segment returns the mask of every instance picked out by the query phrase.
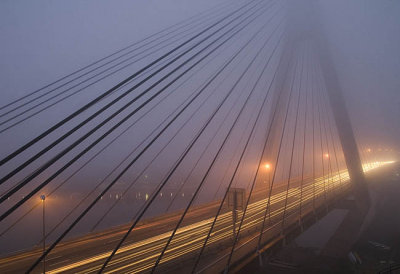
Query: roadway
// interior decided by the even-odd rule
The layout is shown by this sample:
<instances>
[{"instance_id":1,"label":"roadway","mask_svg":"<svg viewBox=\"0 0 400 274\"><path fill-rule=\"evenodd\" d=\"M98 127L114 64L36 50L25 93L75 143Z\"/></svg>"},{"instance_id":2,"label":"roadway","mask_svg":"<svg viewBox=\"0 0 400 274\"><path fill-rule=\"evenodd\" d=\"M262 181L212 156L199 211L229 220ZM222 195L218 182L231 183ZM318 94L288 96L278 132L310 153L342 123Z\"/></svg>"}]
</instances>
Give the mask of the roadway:
<instances>
[{"instance_id":1,"label":"roadway","mask_svg":"<svg viewBox=\"0 0 400 274\"><path fill-rule=\"evenodd\" d=\"M108 265L106 272L111 273L132 273L145 272L151 269L172 232L174 225L180 215L176 213L154 219L150 222L144 223L137 228L133 232ZM63 243L52 252L46 260L46 273L96 273L126 230L126 226L123 226L83 237ZM193 257L201 247L214 219L209 215L216 210L217 203L211 203L195 209L188 216L188 223L179 229L160 263L160 269L167 269L173 271L173 267L176 263ZM309 178L304 184L302 195L302 207L306 208L313 204L319 206L323 205L326 200L334 198L337 192L348 189L349 176L346 169L339 173L335 173L330 176L320 177L313 180ZM232 243L233 226L232 219L232 212L226 210L219 216L207 246L207 253L213 249L217 250ZM24 272L41 253L40 248L0 259L0 273L17 273ZM257 201L252 201L249 205L240 235L259 232L264 216L267 199L263 198ZM283 190L271 196L271 205L267 220L269 225L276 223L281 220L285 208L286 191ZM299 211L301 189L297 186L289 189L285 216L290 216ZM375 162L363 166L365 173L392 162ZM40 273L43 268L40 264L34 273ZM243 212L239 211L238 222L240 221Z\"/></svg>"}]
</instances>

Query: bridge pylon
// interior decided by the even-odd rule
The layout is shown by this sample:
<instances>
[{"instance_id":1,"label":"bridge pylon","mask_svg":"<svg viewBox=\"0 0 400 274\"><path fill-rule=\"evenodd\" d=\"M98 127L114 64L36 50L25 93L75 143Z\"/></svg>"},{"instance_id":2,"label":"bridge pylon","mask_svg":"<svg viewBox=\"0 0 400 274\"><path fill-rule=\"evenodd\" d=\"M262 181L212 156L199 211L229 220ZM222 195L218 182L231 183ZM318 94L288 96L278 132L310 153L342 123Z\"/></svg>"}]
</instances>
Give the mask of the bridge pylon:
<instances>
[{"instance_id":1,"label":"bridge pylon","mask_svg":"<svg viewBox=\"0 0 400 274\"><path fill-rule=\"evenodd\" d=\"M347 255L358 236L369 211L371 202L356 141L347 106L343 90L341 86L337 72L335 68L327 39L324 34L323 27L315 1L308 0L296 1L289 2L290 9L293 16L292 23L299 30L297 36L303 38L312 39L315 45L322 75L338 134L350 178L353 201L353 206L349 207L349 211L345 218L335 233L330 239L322 252L322 254L328 257L342 257Z\"/></svg>"}]
</instances>

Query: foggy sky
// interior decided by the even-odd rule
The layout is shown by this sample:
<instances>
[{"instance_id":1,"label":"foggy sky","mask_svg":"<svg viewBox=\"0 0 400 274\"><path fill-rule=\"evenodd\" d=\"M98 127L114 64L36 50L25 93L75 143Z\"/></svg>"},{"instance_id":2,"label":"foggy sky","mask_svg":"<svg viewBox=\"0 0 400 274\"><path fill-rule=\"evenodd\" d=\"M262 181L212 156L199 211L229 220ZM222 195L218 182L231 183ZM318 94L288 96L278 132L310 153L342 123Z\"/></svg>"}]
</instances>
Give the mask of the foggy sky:
<instances>
[{"instance_id":1,"label":"foggy sky","mask_svg":"<svg viewBox=\"0 0 400 274\"><path fill-rule=\"evenodd\" d=\"M140 0L136 1L22 1L5 0L0 2L0 60L0 87L2 95L2 103L16 98L109 53L158 30L213 5L216 1L187 1L183 0L153 1ZM400 93L400 3L396 1L359 0L355 1L322 1L318 1L325 23L325 27L341 82L345 91L354 124L358 126L362 132L383 138L388 142L394 143L399 139Z\"/></svg>"},{"instance_id":2,"label":"foggy sky","mask_svg":"<svg viewBox=\"0 0 400 274\"><path fill-rule=\"evenodd\" d=\"M85 65L159 30L215 5L215 0L198 1L190 0L162 0L108 1L104 0L68 1L20 1L10 0L0 2L0 74L1 106L13 100ZM399 146L400 130L400 1L339 1L321 0L317 3L320 8L327 37L329 41L333 57L345 95L353 124L358 137L363 143L388 147ZM34 119L19 129L17 135L13 132L7 133L0 139L2 143L1 153L8 153L59 120L78 106L58 108L53 115L43 115L41 119ZM104 90L118 81L119 77L113 77L100 89L93 88L90 94ZM129 144L131 140L143 136L144 132L138 132L124 140L123 144ZM125 147L121 146L116 151L108 152L109 157L126 151ZM88 174L85 180L90 181L98 175L94 172ZM82 101L91 99L90 95L81 95ZM159 162L172 162L168 155ZM259 100L253 100L251 106L258 107ZM129 173L136 173L143 166L139 166ZM161 172L148 179L162 177ZM241 69L245 64L238 61L237 65ZM145 130L147 125L143 122L140 126ZM191 134L181 138L191 139ZM288 139L284 141L286 145L292 141ZM253 117L248 114L248 118L251 122ZM205 117L199 117L198 124ZM101 169L112 168L105 165ZM245 90L243 82L240 87ZM262 65L259 59L258 68Z\"/></svg>"},{"instance_id":3,"label":"foggy sky","mask_svg":"<svg viewBox=\"0 0 400 274\"><path fill-rule=\"evenodd\" d=\"M372 141L382 137L382 143L387 142L398 147L400 135L400 35L400 1L375 1L371 0L363 1L326 1L320 1L326 31L330 44L338 74L347 99L353 123L359 127L362 134L371 136Z\"/></svg>"}]
</instances>

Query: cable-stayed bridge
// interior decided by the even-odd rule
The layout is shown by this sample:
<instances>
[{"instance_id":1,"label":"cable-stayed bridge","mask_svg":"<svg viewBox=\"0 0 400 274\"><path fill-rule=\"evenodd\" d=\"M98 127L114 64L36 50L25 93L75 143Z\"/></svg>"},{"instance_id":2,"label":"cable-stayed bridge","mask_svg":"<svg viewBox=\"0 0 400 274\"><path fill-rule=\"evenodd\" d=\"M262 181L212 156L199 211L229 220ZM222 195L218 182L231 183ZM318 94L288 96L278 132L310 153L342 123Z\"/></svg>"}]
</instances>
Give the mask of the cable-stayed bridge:
<instances>
[{"instance_id":1,"label":"cable-stayed bridge","mask_svg":"<svg viewBox=\"0 0 400 274\"><path fill-rule=\"evenodd\" d=\"M254 0L224 2L134 43L2 106L0 110L0 135L11 144L2 149L0 188L0 235L3 253L18 252L0 259L0 272L74 272L181 272L186 273L234 271L251 259L258 256L296 231L328 212L336 202L350 195L355 197L354 209L362 221L368 211L370 202L363 174L391 165L395 160L389 151L378 152L357 140L359 136L349 120L344 99L326 43L318 24L317 12L309 1L277 1Z\"/></svg>"}]
</instances>

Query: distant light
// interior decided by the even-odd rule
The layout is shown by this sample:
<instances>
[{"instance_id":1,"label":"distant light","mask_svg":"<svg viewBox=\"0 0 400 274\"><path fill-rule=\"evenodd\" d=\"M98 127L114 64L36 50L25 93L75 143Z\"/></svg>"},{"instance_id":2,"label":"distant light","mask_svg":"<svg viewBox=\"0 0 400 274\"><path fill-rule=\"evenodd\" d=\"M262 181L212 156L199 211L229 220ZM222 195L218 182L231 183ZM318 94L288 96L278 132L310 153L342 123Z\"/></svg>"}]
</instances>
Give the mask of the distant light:
<instances>
[{"instance_id":1,"label":"distant light","mask_svg":"<svg viewBox=\"0 0 400 274\"><path fill-rule=\"evenodd\" d=\"M329 158L331 156L327 153L323 156L325 156L325 158Z\"/></svg>"},{"instance_id":2,"label":"distant light","mask_svg":"<svg viewBox=\"0 0 400 274\"><path fill-rule=\"evenodd\" d=\"M145 197L146 202L147 201L149 197L149 196L146 192Z\"/></svg>"},{"instance_id":3,"label":"distant light","mask_svg":"<svg viewBox=\"0 0 400 274\"><path fill-rule=\"evenodd\" d=\"M265 166L265 168L269 170L271 167L272 166L268 163L266 163Z\"/></svg>"},{"instance_id":4,"label":"distant light","mask_svg":"<svg viewBox=\"0 0 400 274\"><path fill-rule=\"evenodd\" d=\"M371 149L369 148L368 147L367 152L371 152Z\"/></svg>"},{"instance_id":5,"label":"distant light","mask_svg":"<svg viewBox=\"0 0 400 274\"><path fill-rule=\"evenodd\" d=\"M43 202L44 201L46 197L44 196L46 195L41 195L40 198Z\"/></svg>"}]
</instances>

